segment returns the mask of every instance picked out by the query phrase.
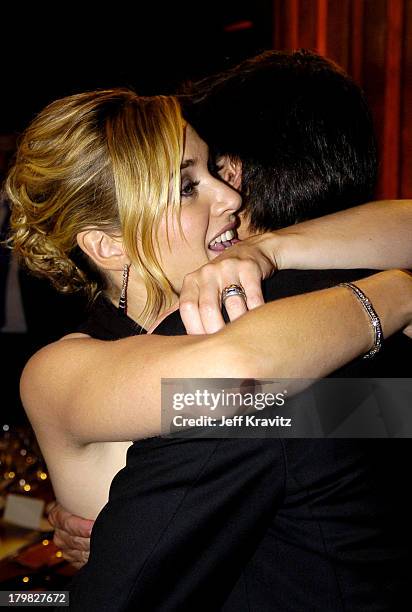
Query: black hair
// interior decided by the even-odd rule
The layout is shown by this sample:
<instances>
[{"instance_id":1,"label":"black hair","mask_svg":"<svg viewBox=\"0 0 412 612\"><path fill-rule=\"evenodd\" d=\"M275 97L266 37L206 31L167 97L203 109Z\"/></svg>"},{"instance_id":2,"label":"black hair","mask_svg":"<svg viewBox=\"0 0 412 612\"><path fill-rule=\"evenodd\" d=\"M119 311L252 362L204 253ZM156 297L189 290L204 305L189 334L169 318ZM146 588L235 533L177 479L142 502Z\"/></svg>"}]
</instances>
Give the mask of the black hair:
<instances>
[{"instance_id":1,"label":"black hair","mask_svg":"<svg viewBox=\"0 0 412 612\"><path fill-rule=\"evenodd\" d=\"M180 99L186 118L217 155L227 154L242 161L242 193L246 207L250 215L252 228L256 230L274 229L350 207L372 199L377 177L377 157L375 136L370 112L362 91L344 71L331 61L306 50L293 52L267 51L224 72L187 85Z\"/></svg>"}]
</instances>

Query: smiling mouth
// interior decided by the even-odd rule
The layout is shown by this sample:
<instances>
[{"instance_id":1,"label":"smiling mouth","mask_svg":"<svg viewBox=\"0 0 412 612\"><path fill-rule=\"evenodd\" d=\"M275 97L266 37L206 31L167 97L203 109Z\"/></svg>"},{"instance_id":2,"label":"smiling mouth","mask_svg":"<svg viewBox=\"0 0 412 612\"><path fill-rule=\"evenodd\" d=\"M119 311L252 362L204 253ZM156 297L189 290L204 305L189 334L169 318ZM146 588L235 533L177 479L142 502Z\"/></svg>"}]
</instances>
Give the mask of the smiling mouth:
<instances>
[{"instance_id":1,"label":"smiling mouth","mask_svg":"<svg viewBox=\"0 0 412 612\"><path fill-rule=\"evenodd\" d=\"M239 238L237 237L237 233L235 229L230 229L223 232L209 243L208 248L213 251L222 251L232 246L238 242L240 242Z\"/></svg>"}]
</instances>

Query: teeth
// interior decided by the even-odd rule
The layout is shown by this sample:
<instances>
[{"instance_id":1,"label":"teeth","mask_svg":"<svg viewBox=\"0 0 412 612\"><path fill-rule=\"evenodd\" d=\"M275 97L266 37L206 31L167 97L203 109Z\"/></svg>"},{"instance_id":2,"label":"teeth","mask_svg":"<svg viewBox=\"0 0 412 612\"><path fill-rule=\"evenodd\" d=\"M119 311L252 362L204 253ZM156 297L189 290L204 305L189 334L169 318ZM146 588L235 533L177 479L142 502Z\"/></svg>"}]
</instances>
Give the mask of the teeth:
<instances>
[{"instance_id":1,"label":"teeth","mask_svg":"<svg viewBox=\"0 0 412 612\"><path fill-rule=\"evenodd\" d=\"M233 230L229 230L225 232L224 232L213 240L210 244L212 246L216 244L216 243L227 242L231 240L235 237L235 233Z\"/></svg>"}]
</instances>

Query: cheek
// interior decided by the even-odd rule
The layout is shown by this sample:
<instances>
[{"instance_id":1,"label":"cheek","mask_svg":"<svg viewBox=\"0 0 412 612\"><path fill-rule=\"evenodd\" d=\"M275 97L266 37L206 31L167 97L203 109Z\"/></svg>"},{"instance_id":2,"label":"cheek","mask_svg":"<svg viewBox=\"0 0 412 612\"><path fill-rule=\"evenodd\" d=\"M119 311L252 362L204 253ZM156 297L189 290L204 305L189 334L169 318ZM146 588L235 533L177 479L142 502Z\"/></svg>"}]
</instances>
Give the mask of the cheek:
<instances>
[{"instance_id":1,"label":"cheek","mask_svg":"<svg viewBox=\"0 0 412 612\"><path fill-rule=\"evenodd\" d=\"M183 233L192 246L199 246L199 244L204 245L208 226L208 216L198 208L198 209L188 207L186 210L182 208L181 215L181 225Z\"/></svg>"},{"instance_id":2,"label":"cheek","mask_svg":"<svg viewBox=\"0 0 412 612\"><path fill-rule=\"evenodd\" d=\"M167 242L166 223L162 221L159 227L159 258L162 263L164 272L176 292L180 292L184 276L207 263L209 259L208 254L208 250L205 246L208 223L207 217L200 215L196 212L182 209L180 218L182 233L180 233L178 219L170 219L168 228L169 240L169 247Z\"/></svg>"}]
</instances>

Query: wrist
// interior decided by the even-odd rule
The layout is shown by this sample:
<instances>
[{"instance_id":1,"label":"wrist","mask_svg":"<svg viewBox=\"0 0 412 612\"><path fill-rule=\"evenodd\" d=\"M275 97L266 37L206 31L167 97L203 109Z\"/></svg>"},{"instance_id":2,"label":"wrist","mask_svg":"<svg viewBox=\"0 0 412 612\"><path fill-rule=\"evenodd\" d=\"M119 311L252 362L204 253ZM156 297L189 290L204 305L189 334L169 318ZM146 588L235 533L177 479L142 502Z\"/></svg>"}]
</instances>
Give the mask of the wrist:
<instances>
[{"instance_id":1,"label":"wrist","mask_svg":"<svg viewBox=\"0 0 412 612\"><path fill-rule=\"evenodd\" d=\"M344 287L350 290L356 298L369 318L370 323L373 334L373 343L369 350L362 356L365 358L372 358L381 350L383 341L383 331L380 319L370 300L356 284L349 282L345 282L338 285L340 287Z\"/></svg>"},{"instance_id":2,"label":"wrist","mask_svg":"<svg viewBox=\"0 0 412 612\"><path fill-rule=\"evenodd\" d=\"M396 269L381 273L383 274L391 275L394 283L394 292L395 306L398 310L400 318L400 325L402 329L410 323L412 319L412 275L409 271L397 269Z\"/></svg>"},{"instance_id":3,"label":"wrist","mask_svg":"<svg viewBox=\"0 0 412 612\"><path fill-rule=\"evenodd\" d=\"M372 301L381 319L383 326L384 336L386 337L397 331L405 328L412 321L412 276L409 272L401 270L389 270L377 274L357 282L369 297L372 297Z\"/></svg>"},{"instance_id":4,"label":"wrist","mask_svg":"<svg viewBox=\"0 0 412 612\"><path fill-rule=\"evenodd\" d=\"M285 269L288 267L284 264L286 253L288 248L287 244L289 240L280 235L277 231L272 232L267 232L256 236L259 248L264 256L270 263L273 269L278 270Z\"/></svg>"},{"instance_id":5,"label":"wrist","mask_svg":"<svg viewBox=\"0 0 412 612\"><path fill-rule=\"evenodd\" d=\"M295 269L307 269L306 247L304 237L289 227L269 233L267 240L267 248L271 251L270 255L278 270Z\"/></svg>"},{"instance_id":6,"label":"wrist","mask_svg":"<svg viewBox=\"0 0 412 612\"><path fill-rule=\"evenodd\" d=\"M394 270L393 272L399 275L402 282L405 287L404 296L404 327L410 324L412 320L412 272L408 270Z\"/></svg>"}]
</instances>

